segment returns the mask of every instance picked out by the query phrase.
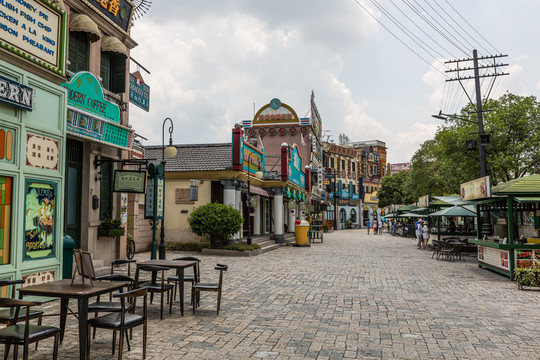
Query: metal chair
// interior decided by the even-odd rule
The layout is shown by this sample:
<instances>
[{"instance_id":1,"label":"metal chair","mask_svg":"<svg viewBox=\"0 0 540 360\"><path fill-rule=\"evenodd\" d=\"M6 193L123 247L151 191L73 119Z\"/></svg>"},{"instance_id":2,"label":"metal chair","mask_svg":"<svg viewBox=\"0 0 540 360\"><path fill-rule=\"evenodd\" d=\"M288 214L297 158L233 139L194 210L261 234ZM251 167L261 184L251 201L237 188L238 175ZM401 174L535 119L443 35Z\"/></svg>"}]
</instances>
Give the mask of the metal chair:
<instances>
[{"instance_id":1,"label":"metal chair","mask_svg":"<svg viewBox=\"0 0 540 360\"><path fill-rule=\"evenodd\" d=\"M183 282L190 282L192 286L195 282L200 282L200 259L193 257L186 257L176 258L172 260L187 261L197 261L195 268L194 275L184 274ZM179 271L174 275L167 277L167 282L174 282L174 287L173 294L172 298L175 299L178 286L179 278Z\"/></svg>"},{"instance_id":2,"label":"metal chair","mask_svg":"<svg viewBox=\"0 0 540 360\"><path fill-rule=\"evenodd\" d=\"M121 311L89 319L88 324L88 337L86 353L88 359L90 354L90 331L92 327L113 330L112 352L114 356L115 346L116 348L116 332L119 331L119 339L118 360L122 359L124 335L128 329L142 325L143 327L143 360L146 356L147 332L147 296L148 290L145 288L141 288L122 293L113 294L113 297L120 299L121 306ZM129 302L134 304L136 298L143 296L143 314L141 315L126 311L126 298L129 299Z\"/></svg>"},{"instance_id":3,"label":"metal chair","mask_svg":"<svg viewBox=\"0 0 540 360\"><path fill-rule=\"evenodd\" d=\"M151 295L151 303L152 301L152 296L155 292L161 294L161 298L160 319L163 320L163 314L164 294L167 293L167 299L170 305L169 314L173 313L172 312L172 293L171 291L174 287L174 285L165 283L165 272L170 269L167 267L151 265L141 265L137 267L135 278L136 282L135 285L136 288L146 288ZM150 281L145 281L140 278L140 271L153 273ZM156 274L161 271L161 275L159 278Z\"/></svg>"},{"instance_id":4,"label":"metal chair","mask_svg":"<svg viewBox=\"0 0 540 360\"><path fill-rule=\"evenodd\" d=\"M15 321L15 309L12 308L8 309L0 309L0 324L12 325ZM0 292L3 287L11 286L11 296L14 297L15 295L15 289L16 285L23 284L26 282L22 280L0 280ZM36 310L32 310L29 315L30 319L38 318L38 325L41 325L42 321L43 311ZM20 310L17 320L23 320L26 316L26 310L22 309Z\"/></svg>"},{"instance_id":5,"label":"metal chair","mask_svg":"<svg viewBox=\"0 0 540 360\"><path fill-rule=\"evenodd\" d=\"M110 274L114 274L117 267L127 264L128 268L127 272L127 276L130 276L131 278L131 264L136 262L136 260L132 259L116 259L111 262L111 270Z\"/></svg>"},{"instance_id":6,"label":"metal chair","mask_svg":"<svg viewBox=\"0 0 540 360\"><path fill-rule=\"evenodd\" d=\"M7 327L0 329L0 343L5 345L4 359L8 358L10 345L14 345L14 359L18 358L18 346L23 345L23 359L28 360L29 344L43 340L54 336L54 340L53 359L56 360L58 355L59 336L61 332L60 328L50 326L30 325L30 307L43 304L40 302L35 302L20 300L9 298L0 298L0 307L12 308L16 308L14 319ZM19 318L19 307L25 307L24 325L18 325L17 321Z\"/></svg>"},{"instance_id":7,"label":"metal chair","mask_svg":"<svg viewBox=\"0 0 540 360\"><path fill-rule=\"evenodd\" d=\"M220 306L221 300L222 287L223 279L223 272L228 270L228 266L223 264L216 264L215 270L219 271L219 283L194 283L192 286L192 294L191 292L193 308L193 313L195 313L195 308L200 304L196 301L200 296L200 291L206 291L217 292L217 314L219 315Z\"/></svg>"},{"instance_id":8,"label":"metal chair","mask_svg":"<svg viewBox=\"0 0 540 360\"><path fill-rule=\"evenodd\" d=\"M99 294L96 300L97 301L88 305L88 313L94 312L96 318L99 312L121 312L123 305L118 301L105 301L101 301ZM135 287L136 280L128 276L123 275L119 274L114 274L110 275L106 275L96 278L96 280L102 281L121 282L125 283L128 290L133 290ZM126 312L127 311L131 313L134 307L130 301L124 304ZM96 328L94 328L93 337L94 339L96 332ZM127 341L128 347L130 347L129 340Z\"/></svg>"}]
</instances>

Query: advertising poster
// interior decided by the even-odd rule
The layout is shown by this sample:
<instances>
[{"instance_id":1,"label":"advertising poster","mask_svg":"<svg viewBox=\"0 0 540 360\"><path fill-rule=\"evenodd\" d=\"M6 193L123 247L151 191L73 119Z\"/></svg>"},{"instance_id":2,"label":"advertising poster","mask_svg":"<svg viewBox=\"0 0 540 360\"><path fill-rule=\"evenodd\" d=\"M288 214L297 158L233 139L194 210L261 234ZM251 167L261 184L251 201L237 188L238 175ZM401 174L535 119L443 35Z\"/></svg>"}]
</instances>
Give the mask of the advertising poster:
<instances>
[{"instance_id":1,"label":"advertising poster","mask_svg":"<svg viewBox=\"0 0 540 360\"><path fill-rule=\"evenodd\" d=\"M27 180L25 186L25 226L24 230L25 236L25 259L35 259L54 256L55 236L56 196L57 184L40 181L33 181Z\"/></svg>"}]
</instances>

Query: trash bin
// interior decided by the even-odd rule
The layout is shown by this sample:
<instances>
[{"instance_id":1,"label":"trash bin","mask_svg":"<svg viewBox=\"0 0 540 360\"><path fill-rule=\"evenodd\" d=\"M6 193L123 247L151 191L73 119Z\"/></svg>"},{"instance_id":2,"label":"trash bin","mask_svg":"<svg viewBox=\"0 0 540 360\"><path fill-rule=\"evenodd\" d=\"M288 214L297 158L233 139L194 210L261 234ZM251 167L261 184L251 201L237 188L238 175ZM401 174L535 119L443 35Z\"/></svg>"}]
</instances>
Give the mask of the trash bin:
<instances>
[{"instance_id":1,"label":"trash bin","mask_svg":"<svg viewBox=\"0 0 540 360\"><path fill-rule=\"evenodd\" d=\"M309 222L305 220L296 220L295 225L295 236L296 242L294 246L305 247L310 247L308 235L309 227Z\"/></svg>"},{"instance_id":2,"label":"trash bin","mask_svg":"<svg viewBox=\"0 0 540 360\"><path fill-rule=\"evenodd\" d=\"M72 279L73 259L73 249L75 249L76 245L75 241L68 235L64 233L63 242L63 253L62 276L63 279Z\"/></svg>"}]
</instances>

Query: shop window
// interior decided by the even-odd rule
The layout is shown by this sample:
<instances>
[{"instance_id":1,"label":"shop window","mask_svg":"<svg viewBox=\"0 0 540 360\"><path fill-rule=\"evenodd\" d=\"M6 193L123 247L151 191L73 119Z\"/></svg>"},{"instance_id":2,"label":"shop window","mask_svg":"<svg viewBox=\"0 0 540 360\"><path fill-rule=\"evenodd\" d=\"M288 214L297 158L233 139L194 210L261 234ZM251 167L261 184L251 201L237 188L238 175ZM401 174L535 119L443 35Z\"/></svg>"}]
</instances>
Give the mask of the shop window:
<instances>
[{"instance_id":1,"label":"shop window","mask_svg":"<svg viewBox=\"0 0 540 360\"><path fill-rule=\"evenodd\" d=\"M100 221L108 218L114 218L113 209L113 162L103 162L100 167L101 176L100 185L100 204L99 211Z\"/></svg>"},{"instance_id":2,"label":"shop window","mask_svg":"<svg viewBox=\"0 0 540 360\"><path fill-rule=\"evenodd\" d=\"M1 215L0 224L0 264L8 264L10 260L11 226L12 195L12 183L13 179L9 177L0 176L0 217Z\"/></svg>"},{"instance_id":3,"label":"shop window","mask_svg":"<svg viewBox=\"0 0 540 360\"><path fill-rule=\"evenodd\" d=\"M89 42L86 32L69 32L69 45L68 56L69 64L68 69L74 73L81 71L88 71L88 64Z\"/></svg>"},{"instance_id":4,"label":"shop window","mask_svg":"<svg viewBox=\"0 0 540 360\"><path fill-rule=\"evenodd\" d=\"M104 88L114 93L121 93L125 92L126 88L125 84L126 80L126 58L124 55L116 54L112 52L101 52L100 76L102 79L102 84Z\"/></svg>"}]
</instances>

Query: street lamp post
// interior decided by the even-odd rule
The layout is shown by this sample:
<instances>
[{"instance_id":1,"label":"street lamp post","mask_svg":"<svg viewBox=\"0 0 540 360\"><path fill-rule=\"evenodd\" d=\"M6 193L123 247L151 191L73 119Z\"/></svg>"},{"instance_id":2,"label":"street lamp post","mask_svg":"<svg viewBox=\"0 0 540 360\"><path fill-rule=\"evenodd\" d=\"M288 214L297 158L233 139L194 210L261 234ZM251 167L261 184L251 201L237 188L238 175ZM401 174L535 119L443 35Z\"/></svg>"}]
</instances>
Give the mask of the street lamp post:
<instances>
[{"instance_id":1,"label":"street lamp post","mask_svg":"<svg viewBox=\"0 0 540 360\"><path fill-rule=\"evenodd\" d=\"M251 156L255 153L251 152L250 152L248 156L247 184L248 188L247 189L248 215L247 222L248 232L247 241L247 245L251 245L252 244L251 231L251 204L250 181L251 160ZM260 170L260 165L259 163L257 171L255 173L255 177L259 179L260 179L264 176Z\"/></svg>"},{"instance_id":2,"label":"street lamp post","mask_svg":"<svg viewBox=\"0 0 540 360\"><path fill-rule=\"evenodd\" d=\"M177 153L177 148L172 144L173 122L168 116L163 122L162 129L162 160L163 168L165 168L165 155L169 158L175 157ZM160 243L159 244L159 259L165 260L166 258L165 230L164 228L165 210L163 213L163 217L161 220ZM169 145L165 149L164 138L164 132L165 124L169 120L170 124L168 131L169 131ZM164 199L165 202L165 196Z\"/></svg>"}]
</instances>

